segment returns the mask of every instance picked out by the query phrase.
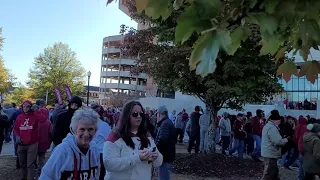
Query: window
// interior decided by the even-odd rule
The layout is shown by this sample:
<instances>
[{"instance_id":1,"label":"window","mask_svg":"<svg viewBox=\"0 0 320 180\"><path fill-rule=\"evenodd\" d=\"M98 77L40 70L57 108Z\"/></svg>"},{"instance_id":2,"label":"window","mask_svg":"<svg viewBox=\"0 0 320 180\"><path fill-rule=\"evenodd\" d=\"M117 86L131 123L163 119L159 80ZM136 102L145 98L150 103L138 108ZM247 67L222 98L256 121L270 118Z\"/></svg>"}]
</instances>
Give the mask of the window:
<instances>
[{"instance_id":1,"label":"window","mask_svg":"<svg viewBox=\"0 0 320 180\"><path fill-rule=\"evenodd\" d=\"M292 100L295 102L299 101L298 100L298 96L299 96L298 92L293 92L292 95Z\"/></svg>"},{"instance_id":2,"label":"window","mask_svg":"<svg viewBox=\"0 0 320 180\"><path fill-rule=\"evenodd\" d=\"M311 89L311 90L316 91L318 90L318 86L317 88L318 84L318 80L315 80L315 82L313 85L310 81Z\"/></svg>"},{"instance_id":3,"label":"window","mask_svg":"<svg viewBox=\"0 0 320 180\"><path fill-rule=\"evenodd\" d=\"M292 85L292 90L295 91L299 90L299 79L295 78L293 78L292 80L291 78L292 83L293 87Z\"/></svg>"},{"instance_id":4,"label":"window","mask_svg":"<svg viewBox=\"0 0 320 180\"><path fill-rule=\"evenodd\" d=\"M311 98L311 92L305 92L305 99L304 97L303 102L306 98L309 102Z\"/></svg>"},{"instance_id":5,"label":"window","mask_svg":"<svg viewBox=\"0 0 320 180\"><path fill-rule=\"evenodd\" d=\"M298 82L299 80L299 91L305 91L305 79L303 78L299 78Z\"/></svg>"},{"instance_id":6,"label":"window","mask_svg":"<svg viewBox=\"0 0 320 180\"><path fill-rule=\"evenodd\" d=\"M298 101L303 102L305 99L305 92L299 92L298 95L299 93ZM300 85L300 84L299 83L299 85Z\"/></svg>"},{"instance_id":7,"label":"window","mask_svg":"<svg viewBox=\"0 0 320 180\"><path fill-rule=\"evenodd\" d=\"M292 87L293 85L292 80L291 80L287 82L286 85L286 89L284 90L288 91L292 91Z\"/></svg>"}]
</instances>

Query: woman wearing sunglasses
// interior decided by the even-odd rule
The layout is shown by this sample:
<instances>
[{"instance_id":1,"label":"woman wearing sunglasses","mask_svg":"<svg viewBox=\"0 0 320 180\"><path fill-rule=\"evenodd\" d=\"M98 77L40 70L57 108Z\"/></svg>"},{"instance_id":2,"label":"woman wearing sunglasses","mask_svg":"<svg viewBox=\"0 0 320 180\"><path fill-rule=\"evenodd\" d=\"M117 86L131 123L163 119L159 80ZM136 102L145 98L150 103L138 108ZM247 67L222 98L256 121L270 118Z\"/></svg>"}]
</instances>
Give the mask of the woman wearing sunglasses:
<instances>
[{"instance_id":1,"label":"woman wearing sunglasses","mask_svg":"<svg viewBox=\"0 0 320 180\"><path fill-rule=\"evenodd\" d=\"M103 149L103 161L107 172L106 173L105 180L144 180L150 180L152 175L152 167L158 167L162 164L163 158L157 149L153 139L147 129L145 116L142 105L137 101L131 101L124 105L122 112L121 111L119 126L115 128L109 135Z\"/></svg>"}]
</instances>

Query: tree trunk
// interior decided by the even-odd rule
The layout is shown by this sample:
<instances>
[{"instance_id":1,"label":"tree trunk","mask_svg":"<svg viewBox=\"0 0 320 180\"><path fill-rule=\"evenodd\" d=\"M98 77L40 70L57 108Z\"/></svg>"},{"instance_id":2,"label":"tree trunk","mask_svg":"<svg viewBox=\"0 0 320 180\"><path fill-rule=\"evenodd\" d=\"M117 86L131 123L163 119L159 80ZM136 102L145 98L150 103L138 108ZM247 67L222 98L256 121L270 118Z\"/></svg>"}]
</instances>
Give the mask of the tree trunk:
<instances>
[{"instance_id":1,"label":"tree trunk","mask_svg":"<svg viewBox=\"0 0 320 180\"><path fill-rule=\"evenodd\" d=\"M208 131L207 137L206 139L207 143L206 152L212 154L214 154L216 150L216 140L215 142L216 134L217 117L217 114L218 110L216 109L210 109L210 125Z\"/></svg>"}]
</instances>

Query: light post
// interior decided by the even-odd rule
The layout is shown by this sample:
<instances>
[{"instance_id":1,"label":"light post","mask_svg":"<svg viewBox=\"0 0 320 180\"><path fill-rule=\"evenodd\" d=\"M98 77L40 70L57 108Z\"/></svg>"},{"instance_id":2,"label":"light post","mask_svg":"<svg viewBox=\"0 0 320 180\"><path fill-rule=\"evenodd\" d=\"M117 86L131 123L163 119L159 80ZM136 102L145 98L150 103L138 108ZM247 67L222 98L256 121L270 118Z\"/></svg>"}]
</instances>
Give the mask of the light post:
<instances>
[{"instance_id":1,"label":"light post","mask_svg":"<svg viewBox=\"0 0 320 180\"><path fill-rule=\"evenodd\" d=\"M89 90L90 80L91 72L89 71L87 72L88 80L87 93L87 106L89 106Z\"/></svg>"}]
</instances>

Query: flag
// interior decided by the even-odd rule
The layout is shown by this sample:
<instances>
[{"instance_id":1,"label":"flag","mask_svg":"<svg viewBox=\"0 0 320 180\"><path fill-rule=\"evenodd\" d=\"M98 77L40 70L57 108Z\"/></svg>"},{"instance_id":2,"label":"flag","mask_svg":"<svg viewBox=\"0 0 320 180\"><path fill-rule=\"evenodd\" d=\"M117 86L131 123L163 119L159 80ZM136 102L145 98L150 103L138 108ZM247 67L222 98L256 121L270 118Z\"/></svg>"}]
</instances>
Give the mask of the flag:
<instances>
[{"instance_id":1,"label":"flag","mask_svg":"<svg viewBox=\"0 0 320 180\"><path fill-rule=\"evenodd\" d=\"M72 97L72 94L70 88L66 85L64 85L64 87L68 100L70 101Z\"/></svg>"},{"instance_id":2,"label":"flag","mask_svg":"<svg viewBox=\"0 0 320 180\"><path fill-rule=\"evenodd\" d=\"M62 104L62 97L60 92L58 88L55 88L54 92L55 90L55 94L59 104Z\"/></svg>"}]
</instances>

